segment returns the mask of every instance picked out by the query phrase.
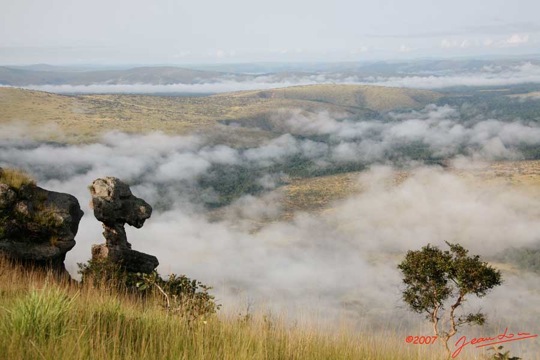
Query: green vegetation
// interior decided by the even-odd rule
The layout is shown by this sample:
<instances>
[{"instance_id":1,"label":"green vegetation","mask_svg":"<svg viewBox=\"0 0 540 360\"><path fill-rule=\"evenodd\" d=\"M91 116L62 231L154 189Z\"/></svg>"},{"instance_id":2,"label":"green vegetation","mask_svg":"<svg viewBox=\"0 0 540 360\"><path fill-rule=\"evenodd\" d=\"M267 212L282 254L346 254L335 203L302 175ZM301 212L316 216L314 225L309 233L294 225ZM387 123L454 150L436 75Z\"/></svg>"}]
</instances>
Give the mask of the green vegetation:
<instances>
[{"instance_id":1,"label":"green vegetation","mask_svg":"<svg viewBox=\"0 0 540 360\"><path fill-rule=\"evenodd\" d=\"M481 261L478 255L469 256L468 251L460 245L447 243L451 250L443 251L429 244L418 251L408 251L405 258L398 266L403 274L403 281L405 288L402 294L404 302L416 313L425 314L427 319L433 324L434 333L441 341L446 349L447 359L459 355L460 347L453 354L449 347L448 342L457 332L458 328L464 325L482 325L486 322L484 313L472 313L460 315L456 312L471 294L482 298L493 288L502 284L500 271Z\"/></svg>"},{"instance_id":2,"label":"green vegetation","mask_svg":"<svg viewBox=\"0 0 540 360\"><path fill-rule=\"evenodd\" d=\"M486 356L485 359L488 360L521 360L521 358L520 357L512 356L510 355L510 351L503 351L504 346L500 346L496 347L494 346L490 348L487 350L493 352L490 356Z\"/></svg>"},{"instance_id":3,"label":"green vegetation","mask_svg":"<svg viewBox=\"0 0 540 360\"><path fill-rule=\"evenodd\" d=\"M438 105L448 105L460 108L462 119L474 122L477 119L488 119L492 118L502 121L513 122L517 120L521 120L527 122L540 122L540 101L532 99L522 98L516 97L539 88L537 84L525 85L527 84L508 87L504 89L496 88L466 88L448 89L445 91L447 96L441 97L437 102Z\"/></svg>"},{"instance_id":4,"label":"green vegetation","mask_svg":"<svg viewBox=\"0 0 540 360\"><path fill-rule=\"evenodd\" d=\"M2 324L3 330L10 330L22 337L33 339L44 342L48 340L58 339L66 334L68 322L68 315L71 309L76 296L69 297L57 287L47 287L41 290L32 289L19 301L13 304L13 306Z\"/></svg>"},{"instance_id":5,"label":"green vegetation","mask_svg":"<svg viewBox=\"0 0 540 360\"><path fill-rule=\"evenodd\" d=\"M210 208L218 207L226 205L246 194L256 195L265 190L260 181L264 175L275 175L276 186L286 185L285 178L301 179L312 178L358 171L365 169L366 164L358 162L351 162L331 164L323 168L317 166L313 160L299 155L283 157L278 163L263 167L254 163L244 163L240 165L223 165L215 164L203 175L198 180L198 188L194 193L194 201L200 201L205 198L200 193L215 193L216 197L209 197L202 201Z\"/></svg>"},{"instance_id":6,"label":"green vegetation","mask_svg":"<svg viewBox=\"0 0 540 360\"><path fill-rule=\"evenodd\" d=\"M163 295L163 307L169 312L175 313L192 320L196 320L214 314L220 307L209 292L211 288L194 279L193 280L184 275L170 274L166 281L155 271L149 274L133 273L127 272L118 264L105 260L98 260L90 259L87 264L78 263L82 284L90 284L95 287L107 290L114 286L121 291L126 290L146 298L150 296L156 299Z\"/></svg>"},{"instance_id":7,"label":"green vegetation","mask_svg":"<svg viewBox=\"0 0 540 360\"><path fill-rule=\"evenodd\" d=\"M353 118L379 111L421 107L437 100L441 95L432 91L391 88L372 86L338 85L312 85L273 90L240 92L200 97L146 96L140 95L94 95L66 96L13 88L0 88L0 124L14 125L14 134L21 124L43 130L31 132L34 139L75 143L96 141L103 133L114 130L132 133L147 133L153 131L160 131L170 134L185 134L200 130L218 137L225 131L219 122L237 121L246 125L268 122L280 110L302 110L313 113L325 111L330 113L345 114ZM235 137L235 145L242 141L255 143L260 139L275 137L274 132L240 127L230 131L229 137Z\"/></svg>"},{"instance_id":8,"label":"green vegetation","mask_svg":"<svg viewBox=\"0 0 540 360\"><path fill-rule=\"evenodd\" d=\"M254 314L250 317L239 315L212 315L193 321L174 312L163 310L163 298L161 294L153 292L144 297L114 287L96 286L89 282L80 284L55 280L54 275L13 266L0 258L0 353L4 358L12 360L35 359L75 360L136 359L144 360L167 359L228 359L232 360L253 359L335 359L400 360L432 359L439 353L433 348L408 346L402 339L392 335L394 330L378 334L358 334L344 329L331 332L317 330L308 326L289 325L275 317Z\"/></svg>"}]
</instances>

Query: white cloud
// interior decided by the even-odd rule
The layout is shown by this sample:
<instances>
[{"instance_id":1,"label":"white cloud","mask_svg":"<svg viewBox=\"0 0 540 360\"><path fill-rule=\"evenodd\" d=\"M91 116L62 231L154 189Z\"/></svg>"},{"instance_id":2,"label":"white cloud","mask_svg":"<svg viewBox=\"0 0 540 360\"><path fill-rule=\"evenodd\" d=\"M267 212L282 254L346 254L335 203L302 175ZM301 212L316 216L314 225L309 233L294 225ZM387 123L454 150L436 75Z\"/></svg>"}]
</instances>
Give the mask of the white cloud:
<instances>
[{"instance_id":1,"label":"white cloud","mask_svg":"<svg viewBox=\"0 0 540 360\"><path fill-rule=\"evenodd\" d=\"M406 53L411 52L413 49L410 47L404 44L401 44L400 48L399 46L399 52Z\"/></svg>"},{"instance_id":2,"label":"white cloud","mask_svg":"<svg viewBox=\"0 0 540 360\"><path fill-rule=\"evenodd\" d=\"M367 53L369 50L370 49L366 46L363 46L356 48L350 51L350 54L354 54L352 55Z\"/></svg>"},{"instance_id":3,"label":"white cloud","mask_svg":"<svg viewBox=\"0 0 540 360\"><path fill-rule=\"evenodd\" d=\"M394 115L393 121L378 125L373 122L350 122L333 119L327 114L316 115L311 126L308 118L287 119L280 115L279 121L296 133L334 136L329 144L299 139L287 134L245 151L224 146L210 146L198 137L167 136L162 134L134 135L110 133L98 144L68 145L39 144L12 139L12 128L0 129L4 137L0 144L0 165L21 166L35 176L41 186L53 190L71 193L77 196L85 212L77 239L77 246L68 255L68 267L73 269L75 263L89 259L91 244L99 242L101 227L88 208L89 196L86 185L96 178L108 175L117 176L136 185L132 187L133 192L153 205L166 200L174 203L168 210L158 209L141 230L127 229L128 236L135 249L157 255L161 264L160 272L183 273L214 286L217 297L229 309L248 297L258 306L265 304L278 311L311 310L336 320L350 299L363 307L362 313L351 309L351 318L385 322L406 315L405 311L398 309L400 276L395 266L407 250L418 248L428 243L444 246L444 241L459 242L475 253L492 255L509 247L537 244L540 231L539 213L540 200L507 187L492 188L475 186L464 179L437 168L412 168L407 179L398 185L393 185L396 174L392 168L376 166L361 175L357 182L364 192L349 197L333 205L332 211L315 215L296 213L291 221L279 221L282 194L272 192L260 197L244 196L222 210L224 218L210 220L200 206L182 195L193 188L183 188L208 169L211 164L233 164L253 162L263 165L279 163L287 156L304 153L331 163L332 157L349 161L367 160L385 162L393 143L422 140L441 153L452 156L457 146L480 145L481 154L488 156L508 156L509 144L540 143L540 128L533 126L489 120L468 126L459 123L459 113L451 107L430 106L423 110ZM526 304L538 304L538 294L529 290L540 287L539 279L522 277L520 282L508 281L504 286L505 291L490 295L486 311L504 307L507 312L498 314L507 323L535 320ZM268 189L276 185L276 175L266 174L259 181ZM519 293L518 306L509 306L508 292ZM258 231L253 231L252 222L258 223Z\"/></svg>"},{"instance_id":4,"label":"white cloud","mask_svg":"<svg viewBox=\"0 0 540 360\"><path fill-rule=\"evenodd\" d=\"M440 46L443 48L452 48L457 47L457 42L455 40L443 39L441 42Z\"/></svg>"},{"instance_id":5,"label":"white cloud","mask_svg":"<svg viewBox=\"0 0 540 360\"><path fill-rule=\"evenodd\" d=\"M505 42L506 44L511 45L518 45L525 44L529 42L529 35L527 34L514 34L505 40Z\"/></svg>"},{"instance_id":6,"label":"white cloud","mask_svg":"<svg viewBox=\"0 0 540 360\"><path fill-rule=\"evenodd\" d=\"M453 75L441 76L430 75L426 76L403 76L381 77L373 77L366 79L372 84L388 86L434 89L455 86L489 86L512 85L526 83L540 83L540 66L528 62L520 65L498 69L489 67L477 72L461 73Z\"/></svg>"}]
</instances>

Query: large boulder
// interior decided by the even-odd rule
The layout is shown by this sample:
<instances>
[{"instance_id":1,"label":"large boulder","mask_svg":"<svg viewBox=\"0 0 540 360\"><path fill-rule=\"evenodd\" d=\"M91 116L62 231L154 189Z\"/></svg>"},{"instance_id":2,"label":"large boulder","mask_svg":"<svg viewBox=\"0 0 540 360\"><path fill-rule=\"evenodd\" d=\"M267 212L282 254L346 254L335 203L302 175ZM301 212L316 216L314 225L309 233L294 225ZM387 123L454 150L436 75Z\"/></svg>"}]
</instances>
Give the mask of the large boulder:
<instances>
[{"instance_id":1,"label":"large boulder","mask_svg":"<svg viewBox=\"0 0 540 360\"><path fill-rule=\"evenodd\" d=\"M151 217L152 210L151 206L143 200L134 196L127 184L114 177L98 178L90 185L89 189L92 197L90 205L96 218L103 223L105 243L92 246L92 259L97 260L108 260L120 265L129 272L151 273L159 264L157 257L139 252L131 249L131 245L128 241L124 227L126 223L137 228L141 228L146 220Z\"/></svg>"},{"instance_id":2,"label":"large boulder","mask_svg":"<svg viewBox=\"0 0 540 360\"><path fill-rule=\"evenodd\" d=\"M137 228L141 228L146 219L150 218L152 211L152 207L143 200L134 196L131 191L128 185L117 178L113 177L106 177L95 180L90 187L90 191L92 196L91 205L94 211L94 214L97 219L105 224L128 224Z\"/></svg>"},{"instance_id":3,"label":"large boulder","mask_svg":"<svg viewBox=\"0 0 540 360\"><path fill-rule=\"evenodd\" d=\"M66 253L75 246L75 237L77 233L80 220L83 214L77 199L72 195L45 190L37 186L31 181L16 182L10 180L24 175L8 169L0 169L0 252L9 258L18 261L36 265L51 266L65 273L64 261ZM9 172L11 177L6 176Z\"/></svg>"}]
</instances>

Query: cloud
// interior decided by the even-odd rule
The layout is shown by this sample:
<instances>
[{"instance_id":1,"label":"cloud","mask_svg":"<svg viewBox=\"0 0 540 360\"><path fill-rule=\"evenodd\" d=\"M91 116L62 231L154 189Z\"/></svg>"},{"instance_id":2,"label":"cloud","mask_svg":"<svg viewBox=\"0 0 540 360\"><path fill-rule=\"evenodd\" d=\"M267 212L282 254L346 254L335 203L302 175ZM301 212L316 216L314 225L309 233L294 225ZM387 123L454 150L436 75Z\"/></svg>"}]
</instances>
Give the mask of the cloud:
<instances>
[{"instance_id":1,"label":"cloud","mask_svg":"<svg viewBox=\"0 0 540 360\"><path fill-rule=\"evenodd\" d=\"M440 47L445 49L458 48L467 48L475 46L477 46L477 41L470 39L448 39L444 38L446 39L441 40Z\"/></svg>"},{"instance_id":2,"label":"cloud","mask_svg":"<svg viewBox=\"0 0 540 360\"><path fill-rule=\"evenodd\" d=\"M225 221L209 222L203 215L195 215L184 210L175 210L156 215L142 230L130 232L129 236L135 247L158 254L163 269L185 273L214 285L219 299L229 308L242 299L249 299L255 309L266 308L279 313L317 312L320 316L334 318L345 312L361 326L363 322L391 321L399 318L414 322L413 317L400 307L400 274L395 267L408 249L418 249L428 243L444 247L444 241L459 242L476 254L491 256L510 247L538 245L540 226L537 210L540 205L539 200L507 187L488 188L476 186L459 177L436 168L418 168L411 171L408 178L397 186L394 181L397 174L390 167L375 167L360 176L357 181L364 191L333 205L331 211L322 215L296 214L291 222L271 221L254 233L241 224L246 220L276 217L275 197L259 199L243 198L230 209ZM516 277L509 274L503 287L479 304L491 320L526 327L535 326L530 315L535 312L533 304L539 300L533 289L540 284L539 278L534 276Z\"/></svg>"},{"instance_id":3,"label":"cloud","mask_svg":"<svg viewBox=\"0 0 540 360\"><path fill-rule=\"evenodd\" d=\"M162 134L132 135L110 132L97 144L63 145L12 139L6 129L0 128L0 164L24 168L36 177L41 187L76 195L85 211L77 239L77 246L67 255L68 266L73 272L74 263L88 260L91 244L102 242L101 225L92 217L86 186L99 176L117 176L132 184L132 191L154 206L155 212L142 229L127 228L128 236L134 248L159 256L161 273L182 273L211 285L220 302L230 309L250 300L256 308L266 308L280 313L313 312L334 321L344 314L361 326L400 320L404 325L422 322L400 306L400 274L395 267L408 249L418 249L428 243L443 246L445 241L459 242L474 252L488 258L511 247L538 245L540 199L506 186L491 187L478 184L437 167L413 166L405 160L399 163L406 171L384 165L401 152L397 147L421 141L437 154L451 158L461 154L460 146L471 150L471 155L482 159L515 157L512 146L523 143L538 145L540 138L539 127L517 123L506 123L493 119L462 124L458 108L431 105L422 110L389 115L385 122L335 119L324 113L311 118L299 113L281 114L274 120L286 133L256 147L242 150L210 143L201 136L169 136ZM331 205L331 211L315 214L296 212L290 221L280 220L284 194L278 186L283 175L274 168L298 155L313 160L313 166L330 166L343 161L364 162L372 166L355 180L361 191ZM534 304L540 300L533 290L540 285L538 276L516 278L508 274L508 281L481 304L485 311L506 324L533 324ZM197 182L201 177L211 176L215 166L225 166L224 176L245 168L245 174L257 174L256 180L265 190L261 195L245 194L217 211L208 211L203 205L206 198L216 197L216 193ZM462 158L456 164L463 168L478 165ZM306 138L326 136L325 141ZM509 293L520 295L511 299Z\"/></svg>"},{"instance_id":4,"label":"cloud","mask_svg":"<svg viewBox=\"0 0 540 360\"><path fill-rule=\"evenodd\" d=\"M297 82L295 81L266 82L262 81L258 82L248 81L224 81L208 83L192 84L171 84L165 85L143 84L117 84L113 85L109 84L77 85L33 85L25 86L22 88L63 94L76 93L109 93L122 94L129 93L133 94L156 93L201 93L201 94L251 90L279 88L297 85L306 85L316 83L306 79Z\"/></svg>"},{"instance_id":5,"label":"cloud","mask_svg":"<svg viewBox=\"0 0 540 360\"><path fill-rule=\"evenodd\" d=\"M521 46L529 43L530 34L513 34L504 38L499 37L495 38L490 37L482 39L480 38L462 38L458 37L448 38L443 38L440 43L440 47L444 49L467 48L475 47L500 48Z\"/></svg>"},{"instance_id":6,"label":"cloud","mask_svg":"<svg viewBox=\"0 0 540 360\"><path fill-rule=\"evenodd\" d=\"M399 52L406 53L411 52L413 49L410 47L404 44L401 44L399 48Z\"/></svg>"},{"instance_id":7,"label":"cloud","mask_svg":"<svg viewBox=\"0 0 540 360\"><path fill-rule=\"evenodd\" d=\"M517 99L522 102L531 101L540 100L540 92L529 92L531 93L520 94L510 95L511 98Z\"/></svg>"},{"instance_id":8,"label":"cloud","mask_svg":"<svg viewBox=\"0 0 540 360\"><path fill-rule=\"evenodd\" d=\"M423 76L418 75L408 76L372 77L365 79L370 84L386 86L416 88L433 89L457 86L492 86L513 85L527 83L540 83L540 66L529 62L518 65L504 68L496 72L483 70L476 72L459 73L454 75L440 76L433 75Z\"/></svg>"},{"instance_id":9,"label":"cloud","mask_svg":"<svg viewBox=\"0 0 540 360\"><path fill-rule=\"evenodd\" d=\"M504 36L510 33L524 33L522 32L536 33L540 32L540 26L535 22L515 22L504 24L500 23L485 25L469 26L440 31L418 32L408 32L380 35L382 34L368 34L365 36L376 38L400 38L404 39L427 38L441 38L456 37L464 35L491 36Z\"/></svg>"},{"instance_id":10,"label":"cloud","mask_svg":"<svg viewBox=\"0 0 540 360\"><path fill-rule=\"evenodd\" d=\"M470 122L461 121L461 111L453 107L430 105L421 110L398 113L392 113L388 115L390 122L338 120L326 113L307 114L297 111L279 113L271 119L274 130L299 136L328 136L330 146L326 143L327 149L318 143L313 153L320 157L328 153L333 161L360 161L369 163L389 160L395 157L407 158L407 151L402 147L415 144L424 146L432 157L451 157L461 154L473 155L486 159L516 159L521 157L518 150L520 146L540 146L540 128L535 125L518 122L506 122L494 119L480 119Z\"/></svg>"},{"instance_id":11,"label":"cloud","mask_svg":"<svg viewBox=\"0 0 540 360\"><path fill-rule=\"evenodd\" d=\"M505 42L506 44L514 46L514 45L518 45L525 44L529 42L529 35L527 34L514 34L505 40Z\"/></svg>"},{"instance_id":12,"label":"cloud","mask_svg":"<svg viewBox=\"0 0 540 360\"><path fill-rule=\"evenodd\" d=\"M414 88L434 89L457 86L498 86L540 82L540 65L530 62L526 62L511 66L487 65L476 71L458 71L450 72L450 75L410 75L388 76L362 76L356 73L324 73L309 75L286 75L281 74L267 75L259 75L253 80L222 79L204 83L156 85L152 84L113 84L73 85L32 85L23 87L29 89L59 93L180 93L199 93L203 94L279 88L302 85L323 84L379 85L384 86ZM459 41L455 40L442 41L441 46L446 47L452 47L471 46L468 40ZM408 51L413 50L405 47L401 50Z\"/></svg>"}]
</instances>

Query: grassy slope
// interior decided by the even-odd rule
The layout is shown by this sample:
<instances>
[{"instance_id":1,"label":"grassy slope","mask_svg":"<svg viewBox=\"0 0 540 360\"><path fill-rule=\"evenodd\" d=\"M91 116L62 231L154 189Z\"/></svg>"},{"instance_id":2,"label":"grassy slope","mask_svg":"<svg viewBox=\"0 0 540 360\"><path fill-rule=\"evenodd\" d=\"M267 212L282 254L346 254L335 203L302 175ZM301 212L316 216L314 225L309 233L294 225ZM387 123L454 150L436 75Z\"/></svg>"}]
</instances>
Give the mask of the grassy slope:
<instances>
[{"instance_id":1,"label":"grassy slope","mask_svg":"<svg viewBox=\"0 0 540 360\"><path fill-rule=\"evenodd\" d=\"M332 204L351 195L360 193L362 189L357 179L362 172L347 173L310 178L292 179L290 183L282 188L284 195L284 219L291 218L296 211L319 212L332 209ZM525 161L503 161L490 163L478 168L465 170L449 168L446 170L457 175L478 186L510 186L533 196L540 196L540 160L527 160ZM409 174L405 171L397 172L394 180L397 185L405 180Z\"/></svg>"},{"instance_id":2,"label":"grassy slope","mask_svg":"<svg viewBox=\"0 0 540 360\"><path fill-rule=\"evenodd\" d=\"M25 123L33 127L52 127L55 131L37 134L41 139L62 140L59 130L65 135L66 142L94 141L101 133L112 130L142 133L159 130L172 134L183 134L195 131L207 132L209 128L215 127L220 120L235 120L256 121L267 119L276 111L282 109L301 109L312 112L326 111L344 114L361 114L369 109L377 111L409 107L418 107L436 100L440 95L430 91L424 91L378 87L343 85L316 85L277 90L230 93L206 97L167 97L124 95L103 95L65 96L36 91L8 88L0 88L0 124ZM252 137L256 138L272 136L256 129L237 128L233 130L241 137Z\"/></svg>"},{"instance_id":3,"label":"grassy slope","mask_svg":"<svg viewBox=\"0 0 540 360\"><path fill-rule=\"evenodd\" d=\"M406 108L416 108L434 102L439 99L441 95L433 91L362 85L310 85L308 86L296 86L287 88L268 90L238 93L234 96L241 97L262 97L276 99L289 99L314 101L333 104L347 108L363 108L375 111L387 111Z\"/></svg>"},{"instance_id":4,"label":"grassy slope","mask_svg":"<svg viewBox=\"0 0 540 360\"><path fill-rule=\"evenodd\" d=\"M410 346L392 330L375 334L356 334L344 329L331 332L307 327L287 326L274 318L259 316L215 316L190 322L178 315L167 315L160 306L159 298L151 298L144 302L124 293L55 281L52 276L10 267L6 262L0 259L0 357L12 360L25 359L83 360L92 359L232 359L390 359L432 359L435 354L439 354L440 345Z\"/></svg>"}]
</instances>

